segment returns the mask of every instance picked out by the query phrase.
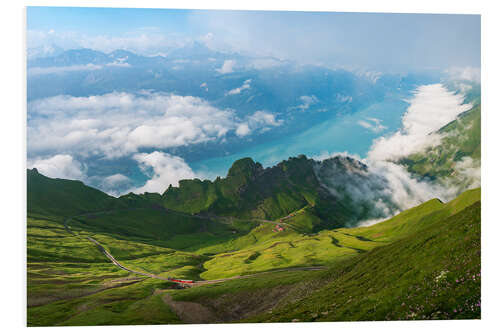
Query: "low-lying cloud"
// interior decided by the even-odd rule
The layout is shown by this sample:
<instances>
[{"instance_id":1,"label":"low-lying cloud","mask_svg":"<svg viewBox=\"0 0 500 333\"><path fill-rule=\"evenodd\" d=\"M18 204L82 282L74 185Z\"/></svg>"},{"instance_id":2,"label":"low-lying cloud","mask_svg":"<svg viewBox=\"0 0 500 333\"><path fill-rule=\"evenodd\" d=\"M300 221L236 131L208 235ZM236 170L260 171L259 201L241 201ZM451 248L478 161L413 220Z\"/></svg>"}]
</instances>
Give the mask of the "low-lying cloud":
<instances>
[{"instance_id":1,"label":"low-lying cloud","mask_svg":"<svg viewBox=\"0 0 500 333\"><path fill-rule=\"evenodd\" d=\"M239 137L243 137L248 135L252 133L253 131L258 130L262 133L269 130L272 127L282 126L283 120L278 120L273 114L263 111L256 111L255 113L245 118L245 121L240 124L236 129L236 133Z\"/></svg>"},{"instance_id":2,"label":"low-lying cloud","mask_svg":"<svg viewBox=\"0 0 500 333\"><path fill-rule=\"evenodd\" d=\"M137 193L142 193L146 192L155 193L162 193L167 189L169 185L178 186L178 180L195 178L195 174L186 162L181 158L177 156L173 156L167 153L156 151L148 154L146 153L136 154L132 157L138 162L141 169L144 173L150 176L150 179L141 187L132 189L131 191Z\"/></svg>"},{"instance_id":3,"label":"low-lying cloud","mask_svg":"<svg viewBox=\"0 0 500 333\"><path fill-rule=\"evenodd\" d=\"M35 168L44 175L53 178L59 178L75 180L86 180L86 166L74 159L71 155L65 154L58 154L45 158L41 158L29 159L27 162L27 168Z\"/></svg>"},{"instance_id":4,"label":"low-lying cloud","mask_svg":"<svg viewBox=\"0 0 500 333\"><path fill-rule=\"evenodd\" d=\"M97 65L90 63L89 64L83 65L62 66L54 67L34 67L28 68L27 74L31 76L41 75L54 74L61 74L69 72L84 71L91 71L103 69L103 65Z\"/></svg>"},{"instance_id":5,"label":"low-lying cloud","mask_svg":"<svg viewBox=\"0 0 500 333\"><path fill-rule=\"evenodd\" d=\"M28 106L28 149L32 155L64 153L86 156L102 156L106 158L115 158L130 155L138 152L142 149L163 149L219 140L233 132L237 135L248 135L252 131L281 125L282 121L276 119L274 115L263 111L257 111L244 119L239 119L233 109L218 109L200 97L180 96L171 94L143 92L136 94L114 92L109 94L83 97L77 97L61 95L31 102ZM242 131L242 127L248 127L248 131Z\"/></svg>"},{"instance_id":6,"label":"low-lying cloud","mask_svg":"<svg viewBox=\"0 0 500 333\"><path fill-rule=\"evenodd\" d=\"M477 67L472 67L468 66L466 67L453 67L446 70L445 71L446 75L447 73L449 77L449 79L453 80L464 81L470 81L476 83L480 83L481 79L481 69Z\"/></svg>"},{"instance_id":7,"label":"low-lying cloud","mask_svg":"<svg viewBox=\"0 0 500 333\"><path fill-rule=\"evenodd\" d=\"M361 121L360 119L357 124L375 133L379 133L386 129L387 129L387 127L383 125L381 120L376 118L371 118L369 117Z\"/></svg>"},{"instance_id":8,"label":"low-lying cloud","mask_svg":"<svg viewBox=\"0 0 500 333\"><path fill-rule=\"evenodd\" d=\"M402 119L402 128L392 135L379 138L374 143L368 155L368 160L379 161L395 161L403 157L424 149L430 146L434 146L440 143L441 136L435 132L445 125L453 120L461 113L471 108L471 104L463 104L464 96L459 94L455 94L447 90L440 84L419 86L413 98L409 101L410 105L407 110Z\"/></svg>"},{"instance_id":9,"label":"low-lying cloud","mask_svg":"<svg viewBox=\"0 0 500 333\"><path fill-rule=\"evenodd\" d=\"M233 69L236 64L236 61L234 60L225 60L221 68L215 70L221 74L228 74L233 72L235 70Z\"/></svg>"},{"instance_id":10,"label":"low-lying cloud","mask_svg":"<svg viewBox=\"0 0 500 333\"><path fill-rule=\"evenodd\" d=\"M318 103L319 102L318 98L314 95L309 96L305 95L304 96L300 96L299 99L302 103L303 104L301 104L291 108L293 109L297 109L301 111L303 111L307 110L313 105Z\"/></svg>"},{"instance_id":11,"label":"low-lying cloud","mask_svg":"<svg viewBox=\"0 0 500 333\"><path fill-rule=\"evenodd\" d=\"M250 84L252 80L250 79L246 80L245 80L242 86L233 89L226 93L228 94L225 95L235 95L239 94L244 90L250 89L251 88Z\"/></svg>"},{"instance_id":12,"label":"low-lying cloud","mask_svg":"<svg viewBox=\"0 0 500 333\"><path fill-rule=\"evenodd\" d=\"M44 67L29 67L26 73L30 76L34 76L53 74L64 74L70 72L93 71L100 70L107 67L131 67L131 65L124 60L127 60L122 58L116 60L113 62L101 65L90 63L83 65L60 66Z\"/></svg>"},{"instance_id":13,"label":"low-lying cloud","mask_svg":"<svg viewBox=\"0 0 500 333\"><path fill-rule=\"evenodd\" d=\"M457 186L446 180L440 183L428 181L413 176L401 165L396 162L401 158L439 144L443 134L436 133L440 128L452 121L461 113L471 108L471 105L463 104L464 95L454 94L439 84L419 87L411 100L407 111L402 120L402 128L395 133L377 139L361 165L355 160L359 157L350 158L346 153L334 155L325 153L315 159L324 160L319 177L325 187L355 208L357 220L351 225L370 225L381 221L399 212L410 208L436 197L447 202L465 189L480 186L480 162L469 157L465 157L454 166L455 175L463 186ZM378 122L373 121L362 127L369 128Z\"/></svg>"}]
</instances>

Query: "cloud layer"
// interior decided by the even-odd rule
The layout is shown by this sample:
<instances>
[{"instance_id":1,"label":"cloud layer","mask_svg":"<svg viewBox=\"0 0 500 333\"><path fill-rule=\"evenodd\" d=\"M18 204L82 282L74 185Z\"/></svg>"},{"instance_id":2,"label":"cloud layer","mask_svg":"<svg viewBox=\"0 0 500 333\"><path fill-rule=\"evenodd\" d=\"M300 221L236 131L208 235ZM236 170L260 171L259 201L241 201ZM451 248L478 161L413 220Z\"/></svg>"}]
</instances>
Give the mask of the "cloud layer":
<instances>
[{"instance_id":1,"label":"cloud layer","mask_svg":"<svg viewBox=\"0 0 500 333\"><path fill-rule=\"evenodd\" d=\"M365 120L359 120L358 123L361 126L375 133L378 133L388 128L386 126L382 125L382 121L380 119L367 117Z\"/></svg>"},{"instance_id":2,"label":"cloud layer","mask_svg":"<svg viewBox=\"0 0 500 333\"><path fill-rule=\"evenodd\" d=\"M453 120L461 113L471 108L471 104L463 104L464 96L459 94L455 94L447 90L440 84L419 86L413 98L409 101L410 105L402 119L402 128L392 135L380 138L375 141L368 155L368 159L374 161L394 161L402 157L424 149L427 147L436 145L440 143L440 135L435 132L445 125Z\"/></svg>"},{"instance_id":3,"label":"cloud layer","mask_svg":"<svg viewBox=\"0 0 500 333\"><path fill-rule=\"evenodd\" d=\"M237 126L236 133L239 137L247 136L257 129L261 133L265 132L269 130L273 127L281 126L284 120L277 120L274 114L263 111L257 111L244 119L246 120Z\"/></svg>"},{"instance_id":4,"label":"cloud layer","mask_svg":"<svg viewBox=\"0 0 500 333\"><path fill-rule=\"evenodd\" d=\"M358 216L365 219L361 221L357 221L356 225L370 225L381 221L399 212L410 208L436 197L444 201L448 201L458 195L464 186L457 187L451 184L432 182L415 178L402 165L396 164L397 160L412 153L419 152L426 148L440 143L442 136L435 131L453 120L461 113L469 109L471 105L463 104L464 95L454 94L439 84L419 87L411 100L407 111L402 120L402 128L391 135L379 138L374 143L364 162L367 166L366 170L362 168L343 167L342 172L338 172L339 165L347 165L348 154L323 154L315 159L322 160L335 156L338 162L322 173L322 182L331 191L349 199L360 211ZM467 157L457 163L455 167L456 175L467 188L474 188L480 186L480 162ZM369 129L373 129L381 124L371 117L369 122L358 124Z\"/></svg>"},{"instance_id":5,"label":"cloud layer","mask_svg":"<svg viewBox=\"0 0 500 333\"><path fill-rule=\"evenodd\" d=\"M86 167L81 163L74 159L71 155L65 154L58 154L47 158L39 158L28 160L27 163L28 168L35 168L44 175L53 178L59 178L77 180L86 180Z\"/></svg>"},{"instance_id":6,"label":"cloud layer","mask_svg":"<svg viewBox=\"0 0 500 333\"><path fill-rule=\"evenodd\" d=\"M114 158L133 154L144 148L163 149L218 140L233 132L242 135L241 125L248 127L244 134L248 135L252 131L281 125L281 121L276 120L274 116L264 111L258 111L244 119L238 119L234 110L228 109L222 110L211 105L206 101L197 97L158 93L143 92L139 94L115 93L85 97L57 96L31 102L28 106L29 111L28 126L28 150L35 155L51 153L75 153L85 156L103 156L107 158Z\"/></svg>"},{"instance_id":7,"label":"cloud layer","mask_svg":"<svg viewBox=\"0 0 500 333\"><path fill-rule=\"evenodd\" d=\"M251 83L251 79L247 79L249 80L245 80L242 86L233 89L228 92L227 91L227 95L234 95L239 94L244 90L249 89L251 88L250 83Z\"/></svg>"},{"instance_id":8,"label":"cloud layer","mask_svg":"<svg viewBox=\"0 0 500 333\"><path fill-rule=\"evenodd\" d=\"M304 111L309 109L311 105L317 104L319 101L317 97L313 95L309 96L305 95L306 96L300 96L299 99L302 103L302 104L289 108L292 109L297 109L301 111Z\"/></svg>"},{"instance_id":9,"label":"cloud layer","mask_svg":"<svg viewBox=\"0 0 500 333\"><path fill-rule=\"evenodd\" d=\"M141 169L146 174L150 175L150 179L141 187L130 190L137 193L151 192L152 193L162 193L167 189L169 185L178 186L179 180L195 178L195 174L188 165L182 158L161 152L156 151L148 154L144 153L139 154L135 154L133 158L138 162Z\"/></svg>"},{"instance_id":10,"label":"cloud layer","mask_svg":"<svg viewBox=\"0 0 500 333\"><path fill-rule=\"evenodd\" d=\"M235 70L233 69L236 64L236 61L234 60L225 60L221 68L215 70L221 74L228 74L233 72Z\"/></svg>"}]
</instances>

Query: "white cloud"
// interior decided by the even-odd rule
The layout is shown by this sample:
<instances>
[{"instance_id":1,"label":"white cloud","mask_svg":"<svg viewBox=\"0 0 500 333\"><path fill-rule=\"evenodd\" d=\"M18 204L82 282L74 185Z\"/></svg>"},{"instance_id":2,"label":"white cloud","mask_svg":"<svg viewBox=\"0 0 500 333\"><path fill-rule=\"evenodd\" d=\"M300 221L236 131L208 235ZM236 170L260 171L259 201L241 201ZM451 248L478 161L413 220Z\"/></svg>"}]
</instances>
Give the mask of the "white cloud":
<instances>
[{"instance_id":1,"label":"white cloud","mask_svg":"<svg viewBox=\"0 0 500 333\"><path fill-rule=\"evenodd\" d=\"M265 127L281 125L282 121L276 119L274 115L259 110L241 121L232 109L220 110L206 101L197 97L145 92L134 94L113 92L109 94L85 97L57 96L31 102L28 106L28 151L34 156L52 152L57 153L70 152L84 156L103 156L109 158L115 158L135 153L144 148L163 149L219 140L223 139L228 133L237 131L238 127L244 122L251 131ZM239 136L243 133L240 127Z\"/></svg>"},{"instance_id":2,"label":"white cloud","mask_svg":"<svg viewBox=\"0 0 500 333\"><path fill-rule=\"evenodd\" d=\"M236 134L240 137L246 136L247 135L251 133L251 131L248 124L244 123L239 125L236 131Z\"/></svg>"},{"instance_id":3,"label":"white cloud","mask_svg":"<svg viewBox=\"0 0 500 333\"><path fill-rule=\"evenodd\" d=\"M258 111L248 117L248 121L252 126L253 127L258 127L264 125L276 126L280 126L281 125L283 121L281 120L276 120L275 115L272 114L264 111Z\"/></svg>"},{"instance_id":4,"label":"white cloud","mask_svg":"<svg viewBox=\"0 0 500 333\"><path fill-rule=\"evenodd\" d=\"M341 103L351 103L352 101L352 96L343 95L341 94L337 94L336 96L336 100Z\"/></svg>"},{"instance_id":5,"label":"white cloud","mask_svg":"<svg viewBox=\"0 0 500 333\"><path fill-rule=\"evenodd\" d=\"M425 181L419 181L411 176L404 167L395 163L401 158L439 144L442 136L436 132L442 127L455 119L461 113L471 108L471 104L463 104L464 96L459 94L454 94L446 89L440 84L420 86L416 91L405 114L402 119L402 128L392 135L375 140L367 156L366 162L371 166L373 172L384 175L389 181L393 199L401 209L406 209L436 197L446 201L456 197L458 189L453 186L442 186L438 184Z\"/></svg>"},{"instance_id":6,"label":"white cloud","mask_svg":"<svg viewBox=\"0 0 500 333\"><path fill-rule=\"evenodd\" d=\"M270 127L274 127L281 126L284 120L277 120L273 114L263 111L258 111L253 114L245 118L245 122L241 123L236 130L236 134L241 137L246 136L252 133L255 129L260 129L260 134L270 130Z\"/></svg>"},{"instance_id":7,"label":"white cloud","mask_svg":"<svg viewBox=\"0 0 500 333\"><path fill-rule=\"evenodd\" d=\"M114 174L105 177L99 176L92 176L87 179L88 183L96 187L110 195L117 197L121 195L130 192L123 189L130 187L133 182L130 178L122 174L118 173Z\"/></svg>"},{"instance_id":8,"label":"white cloud","mask_svg":"<svg viewBox=\"0 0 500 333\"><path fill-rule=\"evenodd\" d=\"M455 186L443 186L437 183L416 179L401 165L395 163L398 159L423 150L428 147L439 144L442 136L436 132L442 127L455 119L461 113L471 108L470 104L463 104L463 95L453 93L447 90L440 84L420 86L416 91L402 120L402 128L392 135L377 139L372 146L365 161L369 165L371 172L382 175L388 182L391 193L392 200L400 210L405 210L436 197L444 201L448 201L458 195L460 189ZM459 168L463 165L463 174L474 172L474 175L467 175L479 179L478 169L472 169L470 164L472 159L464 159L462 164L458 163ZM472 183L469 189L480 182Z\"/></svg>"},{"instance_id":9,"label":"white cloud","mask_svg":"<svg viewBox=\"0 0 500 333\"><path fill-rule=\"evenodd\" d=\"M363 77L364 77L370 81L374 84L377 83L377 82L382 75L382 73L377 71L365 71L361 70L356 73L360 76Z\"/></svg>"},{"instance_id":10,"label":"white cloud","mask_svg":"<svg viewBox=\"0 0 500 333\"><path fill-rule=\"evenodd\" d=\"M457 178L460 179L460 183L465 185L469 188L475 188L481 186L481 171L480 164L481 164L480 160L475 160L468 156L463 158L455 164L454 169L456 173Z\"/></svg>"},{"instance_id":11,"label":"white cloud","mask_svg":"<svg viewBox=\"0 0 500 333\"><path fill-rule=\"evenodd\" d=\"M365 120L360 120L356 123L361 126L375 133L379 133L388 128L380 123L382 123L383 122L379 119L375 118L365 118Z\"/></svg>"},{"instance_id":12,"label":"white cloud","mask_svg":"<svg viewBox=\"0 0 500 333\"><path fill-rule=\"evenodd\" d=\"M208 102L196 97L161 94L150 94L136 95L125 93L112 93L103 95L84 97L58 96L32 102L29 106L28 135L28 145L30 152L50 150L77 150L87 154L103 154L108 157L116 157L135 152L142 147L166 148L214 140L224 135L235 126L234 113L229 110L221 110L211 106Z\"/></svg>"},{"instance_id":13,"label":"white cloud","mask_svg":"<svg viewBox=\"0 0 500 333\"><path fill-rule=\"evenodd\" d=\"M113 67L131 67L131 65L129 63L121 61L114 61L114 62L106 64L106 66Z\"/></svg>"},{"instance_id":14,"label":"white cloud","mask_svg":"<svg viewBox=\"0 0 500 333\"><path fill-rule=\"evenodd\" d=\"M455 80L460 80L471 81L476 83L480 83L481 79L481 69L476 67L453 67L446 70L445 69L445 73L449 75L450 79Z\"/></svg>"},{"instance_id":15,"label":"white cloud","mask_svg":"<svg viewBox=\"0 0 500 333\"><path fill-rule=\"evenodd\" d=\"M301 96L300 95L299 100L303 103L297 106L293 107L289 108L291 109L298 109L302 111L304 111L310 108L310 106L315 104L319 101L317 97L313 95L309 96Z\"/></svg>"},{"instance_id":16,"label":"white cloud","mask_svg":"<svg viewBox=\"0 0 500 333\"><path fill-rule=\"evenodd\" d=\"M68 72L81 71L89 71L98 70L104 67L100 65L90 64L85 65L62 66L56 67L34 67L28 68L28 75L34 75L55 74L59 74Z\"/></svg>"},{"instance_id":17,"label":"white cloud","mask_svg":"<svg viewBox=\"0 0 500 333\"><path fill-rule=\"evenodd\" d=\"M453 120L461 113L471 108L471 104L463 104L464 95L454 94L446 89L440 84L429 85L420 86L417 90L413 98L409 101L410 105L402 119L402 128L392 135L380 138L375 141L368 155L369 159L378 161L383 160L390 160L394 161L402 157L421 150L427 147L436 145L440 143L440 135L435 132L445 125Z\"/></svg>"},{"instance_id":18,"label":"white cloud","mask_svg":"<svg viewBox=\"0 0 500 333\"><path fill-rule=\"evenodd\" d=\"M102 182L105 186L110 187L114 187L126 184L131 182L131 179L123 174L118 173L105 177Z\"/></svg>"},{"instance_id":19,"label":"white cloud","mask_svg":"<svg viewBox=\"0 0 500 333\"><path fill-rule=\"evenodd\" d=\"M337 152L329 153L328 151L324 151L317 155L311 157L311 158L317 161L322 161L336 156L349 157L356 160L361 160L360 156L356 154L350 154L350 153L346 151L342 152Z\"/></svg>"},{"instance_id":20,"label":"white cloud","mask_svg":"<svg viewBox=\"0 0 500 333\"><path fill-rule=\"evenodd\" d=\"M335 177L329 177L324 180L327 187L334 191L339 182L345 186L345 190L354 202L365 202L366 198L370 198L372 215L365 221L360 221L358 225L371 225L382 221L399 212L420 204L431 199L436 198L447 201L455 197L465 188L472 188L480 186L480 161L467 157L455 164L455 176L460 180L461 186L450 184L443 185L413 177L403 166L396 163L400 158L440 142L441 136L435 132L454 119L462 112L472 107L463 103L463 96L454 94L447 90L441 85L420 86L410 101L410 105L402 120L402 129L389 136L380 138L375 141L363 162L367 165L366 175L362 182L356 182L356 175L348 169ZM359 125L369 128L381 123L375 118L369 118ZM314 159L321 160L338 155L350 156L346 153L336 154L323 153ZM346 177L351 181L341 181L338 177Z\"/></svg>"},{"instance_id":21,"label":"white cloud","mask_svg":"<svg viewBox=\"0 0 500 333\"><path fill-rule=\"evenodd\" d=\"M440 186L431 184L424 181L419 181L410 175L403 166L391 162L381 161L367 161L372 173L383 176L388 182L388 187L392 196L392 200L400 210L405 210L436 197L443 199L443 200L447 198L446 194Z\"/></svg>"},{"instance_id":22,"label":"white cloud","mask_svg":"<svg viewBox=\"0 0 500 333\"><path fill-rule=\"evenodd\" d=\"M140 168L147 174L151 174L150 179L146 182L144 186L130 190L133 192L138 193L150 192L153 193L163 193L171 183L172 186L178 186L179 180L186 179L191 179L195 177L195 174L186 162L182 158L161 152L156 151L148 154L144 153L136 154L132 157L139 163Z\"/></svg>"},{"instance_id":23,"label":"white cloud","mask_svg":"<svg viewBox=\"0 0 500 333\"><path fill-rule=\"evenodd\" d=\"M214 47L213 43L214 39L214 34L210 32L206 33L208 34L202 35L202 36L198 38L198 42L199 41L206 45L207 47L212 48Z\"/></svg>"},{"instance_id":24,"label":"white cloud","mask_svg":"<svg viewBox=\"0 0 500 333\"><path fill-rule=\"evenodd\" d=\"M236 61L234 60L225 60L221 68L215 70L218 72L222 74L226 74L234 72L233 71L233 69L236 64Z\"/></svg>"},{"instance_id":25,"label":"white cloud","mask_svg":"<svg viewBox=\"0 0 500 333\"><path fill-rule=\"evenodd\" d=\"M35 168L42 174L49 177L54 178L60 178L78 180L82 180L86 179L86 167L82 164L76 160L70 155L66 154L59 154L46 158L39 158L28 160L27 163L28 168Z\"/></svg>"},{"instance_id":26,"label":"white cloud","mask_svg":"<svg viewBox=\"0 0 500 333\"><path fill-rule=\"evenodd\" d=\"M29 67L27 73L31 76L51 74L61 74L69 72L86 71L90 71L99 70L105 67L132 67L129 63L125 62L124 59L117 59L116 61L102 65L98 65L90 63L85 65L60 66L46 67Z\"/></svg>"},{"instance_id":27,"label":"white cloud","mask_svg":"<svg viewBox=\"0 0 500 333\"><path fill-rule=\"evenodd\" d=\"M204 88L204 90L208 92L208 87L206 82L203 82L200 86L200 88Z\"/></svg>"},{"instance_id":28,"label":"white cloud","mask_svg":"<svg viewBox=\"0 0 500 333\"><path fill-rule=\"evenodd\" d=\"M251 88L250 84L252 80L250 79L244 81L243 85L237 88L235 88L226 93L226 95L232 95L239 94L244 90L249 89Z\"/></svg>"}]
</instances>

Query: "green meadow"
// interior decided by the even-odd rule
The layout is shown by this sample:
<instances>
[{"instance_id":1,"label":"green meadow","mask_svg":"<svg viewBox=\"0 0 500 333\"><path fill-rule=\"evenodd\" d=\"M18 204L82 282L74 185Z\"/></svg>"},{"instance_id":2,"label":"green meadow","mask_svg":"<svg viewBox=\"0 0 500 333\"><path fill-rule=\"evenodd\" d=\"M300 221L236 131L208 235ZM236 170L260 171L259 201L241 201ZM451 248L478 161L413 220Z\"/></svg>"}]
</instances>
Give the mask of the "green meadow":
<instances>
[{"instance_id":1,"label":"green meadow","mask_svg":"<svg viewBox=\"0 0 500 333\"><path fill-rule=\"evenodd\" d=\"M480 232L480 189L465 192L447 204L435 199L403 212L388 220L369 227L344 228L314 232L303 228L308 209L301 209L283 224L285 231L273 232L274 224L254 221L203 219L152 209L114 210L104 213L79 216L68 220L70 234L63 223L65 219L35 214L28 214L28 326L151 324L191 322L358 320L468 318L477 318L481 315L478 307L480 284L479 238ZM158 275L197 280L212 280L238 276L242 278L177 290L174 283L130 273L114 266L86 236L92 236L123 265L131 269ZM184 307L193 311L202 307L200 318L186 317ZM285 270L320 265L322 270L315 271ZM172 223L182 223L183 217L187 226L196 227L190 231L186 226L168 227ZM149 226L141 229L139 223Z\"/></svg>"}]
</instances>

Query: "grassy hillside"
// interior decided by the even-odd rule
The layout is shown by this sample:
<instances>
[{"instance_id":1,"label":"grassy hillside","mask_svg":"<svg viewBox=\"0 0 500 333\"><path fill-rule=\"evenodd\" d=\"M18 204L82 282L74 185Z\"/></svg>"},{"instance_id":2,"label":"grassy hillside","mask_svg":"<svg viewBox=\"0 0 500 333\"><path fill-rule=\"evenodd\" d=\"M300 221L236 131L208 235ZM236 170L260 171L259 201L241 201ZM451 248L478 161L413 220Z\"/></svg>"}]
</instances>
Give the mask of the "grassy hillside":
<instances>
[{"instance_id":1,"label":"grassy hillside","mask_svg":"<svg viewBox=\"0 0 500 333\"><path fill-rule=\"evenodd\" d=\"M408 214L401 214L398 218L387 221L382 229L391 230L392 241L386 240L369 251L350 256L336 262L326 271L312 272L292 272L270 273L266 275L185 290L169 291L174 301L196 303L205 307L215 316L233 321L258 322L319 321L388 320L479 318L481 313L480 285L480 210L479 191L471 191L447 205L434 200L415 208ZM352 229L350 235L357 235L360 230L376 235L381 231L373 226L368 228Z\"/></svg>"},{"instance_id":2,"label":"grassy hillside","mask_svg":"<svg viewBox=\"0 0 500 333\"><path fill-rule=\"evenodd\" d=\"M74 218L71 222L72 229L77 231L81 230L99 234L103 234L127 240L178 249L188 249L218 242L224 242L244 235L257 225L254 221L229 221L205 218L164 209L135 208L109 211L101 214L93 214Z\"/></svg>"},{"instance_id":3,"label":"grassy hillside","mask_svg":"<svg viewBox=\"0 0 500 333\"><path fill-rule=\"evenodd\" d=\"M318 233L307 235L299 233L292 229L273 234L271 225L263 225L253 230L249 234L228 242L199 249L196 253L210 253L214 254L204 265L205 270L200 276L206 279L211 279L249 274L274 269L289 267L319 265L330 265L345 259L398 240L420 231L441 220L449 217L480 200L481 193L479 188L462 193L458 198L445 204L435 199L403 212L388 220L370 227L346 228L331 230L324 230Z\"/></svg>"},{"instance_id":4,"label":"grassy hillside","mask_svg":"<svg viewBox=\"0 0 500 333\"><path fill-rule=\"evenodd\" d=\"M479 319L481 315L480 222L480 203L476 203L445 219L439 219L424 229L389 245L374 250L344 262L333 268L323 276L325 285L305 297L275 309L270 313L262 314L247 320L252 322L301 321L415 320L442 319Z\"/></svg>"},{"instance_id":5,"label":"grassy hillside","mask_svg":"<svg viewBox=\"0 0 500 333\"><path fill-rule=\"evenodd\" d=\"M27 208L28 212L48 215L65 216L69 216L81 213L97 211L115 208L126 208L121 204L114 198L94 188L84 185L81 181L77 181L62 179L55 179L47 177L41 174L35 169L27 169Z\"/></svg>"},{"instance_id":6,"label":"grassy hillside","mask_svg":"<svg viewBox=\"0 0 500 333\"><path fill-rule=\"evenodd\" d=\"M93 217L85 216L69 222L75 234L69 234L60 221L38 215L28 218L28 322L30 326L49 325L149 324L189 322L199 320L203 322L245 320L251 321L328 320L346 320L478 317L479 287L479 207L480 189L466 192L449 203L432 200L377 225L362 228L327 230L314 234L304 234L291 229L278 233L272 232L273 224L263 223L246 234L197 245L189 252L156 245L146 229L141 236L114 235L108 230L100 229L100 223L118 226L121 220L126 230L135 230L132 221L146 216L136 215L148 210L140 209L105 213ZM262 275L184 290L173 290L171 283L135 275L113 266L86 238L87 234L96 239L122 263L128 267L161 275L200 280L271 271ZM309 272L305 271L271 272L280 268L326 264L328 271ZM177 312L180 305L201 310L200 318L188 318ZM157 209L149 218L152 225L165 213Z\"/></svg>"}]
</instances>

